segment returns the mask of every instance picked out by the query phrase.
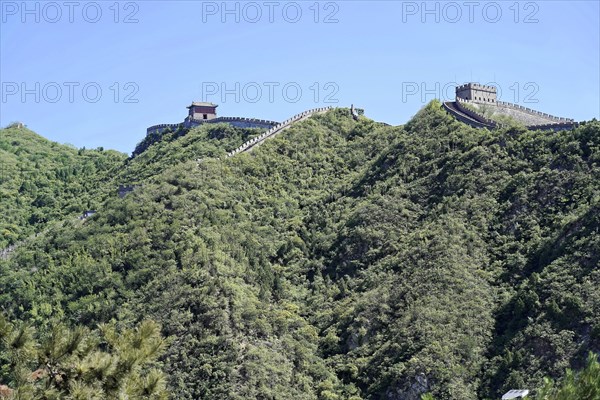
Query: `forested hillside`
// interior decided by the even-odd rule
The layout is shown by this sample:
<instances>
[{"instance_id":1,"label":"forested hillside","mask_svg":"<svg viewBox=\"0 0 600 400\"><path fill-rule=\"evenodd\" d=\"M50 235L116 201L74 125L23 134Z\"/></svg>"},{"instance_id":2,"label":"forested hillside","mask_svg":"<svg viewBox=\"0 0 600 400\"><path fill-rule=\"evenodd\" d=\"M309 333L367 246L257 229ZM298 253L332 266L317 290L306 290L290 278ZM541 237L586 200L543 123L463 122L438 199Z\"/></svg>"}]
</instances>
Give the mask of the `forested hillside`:
<instances>
[{"instance_id":1,"label":"forested hillside","mask_svg":"<svg viewBox=\"0 0 600 400\"><path fill-rule=\"evenodd\" d=\"M126 158L124 154L113 151L77 149L71 146L51 142L25 128L12 127L0 130L0 207L2 214L0 221L0 250L42 230L50 222L56 221L68 216L81 215L84 210L94 209L104 201L109 177Z\"/></svg>"},{"instance_id":2,"label":"forested hillside","mask_svg":"<svg viewBox=\"0 0 600 400\"><path fill-rule=\"evenodd\" d=\"M437 399L497 399L508 389L529 388L534 396L544 385L544 376L560 380L567 368L583 369L590 351L600 353L600 122L590 121L569 132L533 132L517 127L497 131L477 130L453 120L434 100L401 128L382 125L363 117L353 121L348 109L337 109L299 123L252 151L224 160L222 156L259 131L240 129L218 124L172 134L147 145L129 161L114 153L65 150L71 158L37 155L43 165L96 165L92 174L103 182L80 188L84 196L71 195L60 178L47 178L48 192L54 194L63 213L93 206L99 212L84 222L66 219L20 247L6 260L0 260L0 309L17 327L24 321L44 333L57 323L94 329L100 324L114 324L124 330L152 320L161 325L165 348L158 364L166 376L166 390L172 398L203 399L388 399L419 399L427 392ZM10 204L11 213L1 218L2 228L12 223L24 232L40 231L35 220L24 224L37 210L34 196L4 189L1 204ZM0 384L16 388L18 381L6 366L11 362L0 355ZM2 130L2 158L26 151ZM142 184L122 199L113 188L120 183ZM106 193L100 204L73 202L95 197L94 189ZM39 142L46 152L54 145Z\"/></svg>"}]
</instances>

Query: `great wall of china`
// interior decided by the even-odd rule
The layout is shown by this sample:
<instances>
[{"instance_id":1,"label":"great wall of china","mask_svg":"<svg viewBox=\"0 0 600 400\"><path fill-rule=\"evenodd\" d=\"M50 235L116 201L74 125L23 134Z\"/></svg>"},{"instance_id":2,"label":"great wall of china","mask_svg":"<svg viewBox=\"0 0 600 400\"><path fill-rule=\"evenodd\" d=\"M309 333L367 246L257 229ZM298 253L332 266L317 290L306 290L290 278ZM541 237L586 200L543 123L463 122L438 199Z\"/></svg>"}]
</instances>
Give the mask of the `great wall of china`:
<instances>
[{"instance_id":1,"label":"great wall of china","mask_svg":"<svg viewBox=\"0 0 600 400\"><path fill-rule=\"evenodd\" d=\"M529 129L540 130L560 130L571 129L578 124L572 119L558 117L515 104L496 100L496 87L480 85L473 82L456 87L456 98L454 102L443 102L442 107L457 120L477 128L495 129L508 126L506 124L493 119L485 115L484 111L489 112L493 115L507 117L525 126ZM264 133L244 143L239 147L227 153L225 158L229 158L239 153L249 151L287 128L292 124L316 114L328 111L333 107L322 107L308 110L298 114L280 123L260 119L236 117L216 117L215 110L217 106L211 103L193 103L190 107L190 115L183 123L173 124L161 124L152 126L147 129L148 134L155 133L160 133L167 129L177 129L183 127L192 127L208 123L228 123L234 126L247 128L252 127L267 129ZM204 110L209 105L209 119L200 120L195 118L193 108L202 106ZM358 115L352 105L351 110L351 116L357 120Z\"/></svg>"},{"instance_id":2,"label":"great wall of china","mask_svg":"<svg viewBox=\"0 0 600 400\"><path fill-rule=\"evenodd\" d=\"M443 102L443 107L447 112L460 121L476 128L496 129L508 126L490 117L497 116L510 119L532 130L551 130L555 131L572 129L579 124L572 119L558 117L515 104L496 100L496 88L492 86L486 86L473 83L467 83L456 88L456 97L454 102ZM485 115L484 111L491 112L489 117Z\"/></svg>"},{"instance_id":3,"label":"great wall of china","mask_svg":"<svg viewBox=\"0 0 600 400\"><path fill-rule=\"evenodd\" d=\"M497 129L507 125L486 117L483 113L473 109L481 110L481 105L502 115L507 115L523 123L529 130L552 130L556 131L572 129L579 124L572 119L558 117L531 109L516 104L495 100L495 87L483 87L479 85L469 83L456 88L457 95L454 102L443 102L442 107L457 120L477 128ZM169 124L160 124L152 126L147 129L147 134L163 132L168 129L176 130L182 127L192 127L208 123L228 123L234 126L247 128L248 127L263 128L268 130L258 136L245 142L239 147L226 154L225 158L230 158L237 154L250 151L294 124L317 114L324 113L334 108L329 106L311 109L295 115L280 123L268 120L240 117L216 117L209 120L200 120L188 117L183 123ZM21 245L30 240L26 239L0 250L0 259L7 259ZM138 185L120 185L118 191L119 197L124 197ZM350 114L355 121L359 115L353 105L350 110ZM478 96L478 91L481 87L485 89L485 96ZM19 128L25 125L19 123ZM38 237L39 233L32 237ZM511 110L506 112L501 110ZM200 158L197 162L202 162Z\"/></svg>"},{"instance_id":4,"label":"great wall of china","mask_svg":"<svg viewBox=\"0 0 600 400\"><path fill-rule=\"evenodd\" d=\"M533 130L565 130L572 129L579 124L572 119L558 117L512 103L497 100L497 89L493 86L480 85L476 83L467 83L456 87L456 94L455 101L443 103L442 107L451 115L460 121L477 128L495 129L505 127L512 121ZM147 129L147 135L160 134L167 130L176 130L182 128L190 128L209 123L225 123L242 128L256 128L267 129L267 131L227 154L230 157L240 152L248 150L284 129L290 124L318 112L322 112L331 109L330 107L312 109L296 115L281 123L260 119L240 117L216 117L216 104L208 103L193 103L189 108L189 115L182 123L172 124L160 124L152 126ZM352 105L351 112L353 119L357 117Z\"/></svg>"},{"instance_id":5,"label":"great wall of china","mask_svg":"<svg viewBox=\"0 0 600 400\"><path fill-rule=\"evenodd\" d=\"M244 128L258 128L269 129L278 124L276 121L272 121L260 119L241 117L218 117L208 120L204 120L190 119L189 122L176 123L172 124L158 124L147 128L147 134L157 133L161 133L169 129L174 131L180 128L189 128L209 123L227 123L233 126Z\"/></svg>"},{"instance_id":6,"label":"great wall of china","mask_svg":"<svg viewBox=\"0 0 600 400\"><path fill-rule=\"evenodd\" d=\"M291 126L296 123L306 119L314 115L326 112L334 108L330 106L328 107L321 107L308 110L298 114L280 123L274 123L276 122L249 118L225 117L215 118L209 121L200 121L203 123L210 123L238 121L263 122L268 122L271 126L267 131L256 137L246 142L239 147L228 153L225 158L228 158L242 152L251 151L254 147L258 146L268 139L272 138ZM0 250L0 259L8 259L13 252L21 245L32 240L29 238ZM119 185L118 192L119 197L123 198L140 185ZM183 124L162 124L157 126L171 127L174 126L178 127ZM358 114L352 108L352 114L353 118L358 118ZM39 232L32 237L40 236ZM202 162L200 158L197 162Z\"/></svg>"},{"instance_id":7,"label":"great wall of china","mask_svg":"<svg viewBox=\"0 0 600 400\"><path fill-rule=\"evenodd\" d=\"M517 113L499 113L519 118L526 114L525 121L532 121L528 117L538 118L534 121L543 123L525 125L529 130L570 130L579 124L572 119L557 117L515 104L496 100L494 94L486 93L486 97L479 100L470 100L479 97L476 92L478 88L476 84L465 84L457 88L457 95L454 102L443 102L442 107L451 115L458 120L476 128L498 129L507 125L486 117L483 113L474 110L468 106L478 108L482 105L486 107L493 107L496 111L506 109L515 111ZM225 158L230 158L237 154L250 151L267 140L277 135L294 124L317 114L321 114L333 109L332 106L310 109L298 114L280 123L261 119L238 117L217 117L209 120L187 119L184 123L170 124L160 124L152 126L147 129L148 134L156 132L160 133L168 129L175 130L182 127L196 126L207 123L228 123L234 126L264 128L268 130L256 137L247 141L237 148L226 154ZM0 250L0 259L7 259L21 245L31 240L26 239ZM119 197L124 197L139 185L120 185L118 191ZM469 99L459 96L459 90L463 91L470 85L473 90ZM349 111L353 119L357 120L359 115L353 105ZM37 233L33 237L38 237L42 233ZM196 162L202 162L199 158Z\"/></svg>"},{"instance_id":8,"label":"great wall of china","mask_svg":"<svg viewBox=\"0 0 600 400\"><path fill-rule=\"evenodd\" d=\"M266 140L273 137L293 124L310 117L313 115L325 112L332 109L330 105L329 107L324 107L312 109L303 112L295 115L292 117L276 125L260 135L246 142L231 152L227 153L226 158L231 157L241 152L249 151L256 146L260 145Z\"/></svg>"}]
</instances>

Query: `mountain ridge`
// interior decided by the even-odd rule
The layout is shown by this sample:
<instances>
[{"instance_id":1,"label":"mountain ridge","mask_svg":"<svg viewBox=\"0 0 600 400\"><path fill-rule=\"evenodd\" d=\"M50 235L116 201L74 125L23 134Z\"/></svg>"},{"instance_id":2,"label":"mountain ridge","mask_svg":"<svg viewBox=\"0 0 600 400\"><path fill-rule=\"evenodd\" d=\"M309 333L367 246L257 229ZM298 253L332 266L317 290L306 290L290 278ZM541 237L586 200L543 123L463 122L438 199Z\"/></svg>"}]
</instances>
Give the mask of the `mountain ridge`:
<instances>
[{"instance_id":1,"label":"mountain ridge","mask_svg":"<svg viewBox=\"0 0 600 400\"><path fill-rule=\"evenodd\" d=\"M517 127L491 131L467 127L443 112L440 102L431 102L403 127L384 126L361 116L356 122L346 109L335 109L294 125L253 152L222 160L221 156L259 132L219 125L196 128L184 135L167 134L111 176L97 213L82 223L68 220L15 251L10 260L0 261L0 307L11 317L45 327L53 318L88 326L113 320L129 327L148 317L161 323L164 335L173 339L162 360L174 398L417 399L427 391L441 398L495 398L505 390L517 387L541 388L543 376L561 377L566 367L582 367L587 350L600 351L600 301L591 289L599 285L597 247L599 243L597 212L600 195L600 127L597 120L582 124L573 131L553 133L533 132ZM116 196L114 184L137 181L143 185L123 198Z\"/></svg>"}]
</instances>

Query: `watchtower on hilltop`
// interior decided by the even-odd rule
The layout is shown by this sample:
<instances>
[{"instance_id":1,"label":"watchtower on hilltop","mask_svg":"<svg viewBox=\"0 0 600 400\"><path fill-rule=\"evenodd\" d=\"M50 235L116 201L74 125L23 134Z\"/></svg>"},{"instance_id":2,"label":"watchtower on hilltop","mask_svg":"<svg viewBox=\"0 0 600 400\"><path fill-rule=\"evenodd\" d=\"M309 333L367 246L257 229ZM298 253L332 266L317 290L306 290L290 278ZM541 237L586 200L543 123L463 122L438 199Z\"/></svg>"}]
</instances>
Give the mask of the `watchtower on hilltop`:
<instances>
[{"instance_id":1,"label":"watchtower on hilltop","mask_svg":"<svg viewBox=\"0 0 600 400\"><path fill-rule=\"evenodd\" d=\"M192 102L192 104L187 107L189 111L188 118L194 120L209 120L213 119L217 117L216 109L218 105L208 102Z\"/></svg>"},{"instance_id":2,"label":"watchtower on hilltop","mask_svg":"<svg viewBox=\"0 0 600 400\"><path fill-rule=\"evenodd\" d=\"M476 83L467 83L460 86L456 87L456 97L465 100L484 103L496 103L497 99L497 92L496 87L492 86L485 85L481 85Z\"/></svg>"},{"instance_id":3,"label":"watchtower on hilltop","mask_svg":"<svg viewBox=\"0 0 600 400\"><path fill-rule=\"evenodd\" d=\"M573 119L558 117L515 104L498 100L496 87L488 85L482 85L475 83L467 83L456 87L456 100L443 102L443 108L458 120L474 127L492 129L518 124L526 127L531 130L549 130L556 131L573 129L577 124Z\"/></svg>"},{"instance_id":4,"label":"watchtower on hilltop","mask_svg":"<svg viewBox=\"0 0 600 400\"><path fill-rule=\"evenodd\" d=\"M203 124L225 123L240 128L251 128L270 129L277 125L278 122L252 118L234 117L217 117L216 109L219 105L208 102L192 102L190 106L187 105L188 113L183 122L171 124L158 124L147 128L147 135L159 135L168 130L174 132L180 129L190 129Z\"/></svg>"}]
</instances>

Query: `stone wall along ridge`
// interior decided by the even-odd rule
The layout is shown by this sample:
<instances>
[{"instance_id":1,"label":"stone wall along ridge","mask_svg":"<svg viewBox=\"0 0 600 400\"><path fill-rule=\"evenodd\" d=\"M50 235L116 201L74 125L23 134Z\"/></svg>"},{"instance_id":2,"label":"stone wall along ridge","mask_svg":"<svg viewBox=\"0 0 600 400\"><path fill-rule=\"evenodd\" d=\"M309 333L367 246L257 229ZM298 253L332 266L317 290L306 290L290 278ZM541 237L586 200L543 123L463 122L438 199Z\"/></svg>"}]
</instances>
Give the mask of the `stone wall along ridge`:
<instances>
[{"instance_id":1,"label":"stone wall along ridge","mask_svg":"<svg viewBox=\"0 0 600 400\"><path fill-rule=\"evenodd\" d=\"M230 152L225 156L228 158L242 152L246 151L255 146L260 144L269 138L275 135L292 124L310 116L330 110L333 107L329 106L330 107L323 107L311 109L295 115L292 117L274 126L260 135L246 142L236 149Z\"/></svg>"}]
</instances>

